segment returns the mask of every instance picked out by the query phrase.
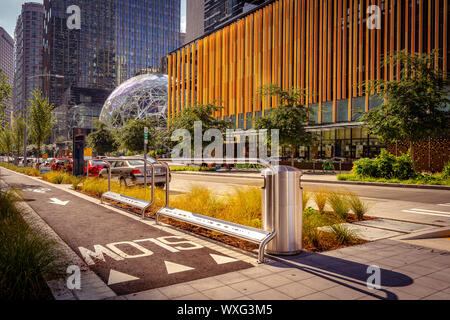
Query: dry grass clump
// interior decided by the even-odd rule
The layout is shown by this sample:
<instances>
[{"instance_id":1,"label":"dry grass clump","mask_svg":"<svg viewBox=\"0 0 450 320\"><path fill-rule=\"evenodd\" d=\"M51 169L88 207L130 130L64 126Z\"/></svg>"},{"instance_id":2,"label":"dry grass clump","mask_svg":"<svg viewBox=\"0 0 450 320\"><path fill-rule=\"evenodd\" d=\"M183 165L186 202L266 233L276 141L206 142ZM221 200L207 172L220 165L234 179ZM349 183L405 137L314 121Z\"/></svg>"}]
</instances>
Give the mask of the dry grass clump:
<instances>
[{"instance_id":1,"label":"dry grass clump","mask_svg":"<svg viewBox=\"0 0 450 320\"><path fill-rule=\"evenodd\" d=\"M72 182L73 176L69 174L58 171L52 171L43 175L42 176L43 180L56 184L71 184Z\"/></svg>"},{"instance_id":2,"label":"dry grass clump","mask_svg":"<svg viewBox=\"0 0 450 320\"><path fill-rule=\"evenodd\" d=\"M205 187L194 187L189 193L173 197L170 202L170 206L219 219L257 228L261 228L261 193L260 189L251 187L240 189L235 189L233 193L228 194L223 197L218 197Z\"/></svg>"},{"instance_id":3,"label":"dry grass clump","mask_svg":"<svg viewBox=\"0 0 450 320\"><path fill-rule=\"evenodd\" d=\"M348 202L351 209L359 221L363 220L365 215L368 211L370 209L370 205L366 202L362 201L357 195L350 193L347 196Z\"/></svg>"},{"instance_id":4,"label":"dry grass clump","mask_svg":"<svg viewBox=\"0 0 450 320\"><path fill-rule=\"evenodd\" d=\"M335 214L342 219L345 220L347 219L349 213L350 207L349 203L345 194L343 194L335 192L330 192L328 197L328 201Z\"/></svg>"},{"instance_id":5,"label":"dry grass clump","mask_svg":"<svg viewBox=\"0 0 450 320\"><path fill-rule=\"evenodd\" d=\"M313 198L317 206L320 213L324 213L325 205L326 207L328 197L330 192L328 190L324 189L320 189L320 190L314 192L313 194Z\"/></svg>"}]
</instances>

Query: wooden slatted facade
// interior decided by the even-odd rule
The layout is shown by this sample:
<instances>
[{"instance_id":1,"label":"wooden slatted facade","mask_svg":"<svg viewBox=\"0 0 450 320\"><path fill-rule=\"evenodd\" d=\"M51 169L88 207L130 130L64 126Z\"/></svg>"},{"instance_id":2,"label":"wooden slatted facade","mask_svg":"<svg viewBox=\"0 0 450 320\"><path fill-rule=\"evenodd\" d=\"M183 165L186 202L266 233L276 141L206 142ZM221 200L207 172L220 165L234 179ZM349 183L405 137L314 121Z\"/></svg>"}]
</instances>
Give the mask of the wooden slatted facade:
<instances>
[{"instance_id":1,"label":"wooden slatted facade","mask_svg":"<svg viewBox=\"0 0 450 320\"><path fill-rule=\"evenodd\" d=\"M284 89L293 88L305 89L309 96L304 102L317 112L311 123L322 124L356 121L359 113L375 106L360 86L362 82L373 79L397 79L399 70L390 66L384 67L385 57L400 50L406 50L412 54L438 49L437 59L439 67L448 72L448 27L449 11L448 0L279 0L270 2L222 28L177 50L169 55L167 61L169 81L169 100L168 117L172 118L184 108L196 104L214 103L225 108L215 116L232 118L238 128L249 128L252 118L263 114L269 109L277 107L277 98L260 98L257 93L261 86L276 84ZM368 29L367 22L372 13L367 10L374 4L381 9L381 29Z\"/></svg>"}]
</instances>

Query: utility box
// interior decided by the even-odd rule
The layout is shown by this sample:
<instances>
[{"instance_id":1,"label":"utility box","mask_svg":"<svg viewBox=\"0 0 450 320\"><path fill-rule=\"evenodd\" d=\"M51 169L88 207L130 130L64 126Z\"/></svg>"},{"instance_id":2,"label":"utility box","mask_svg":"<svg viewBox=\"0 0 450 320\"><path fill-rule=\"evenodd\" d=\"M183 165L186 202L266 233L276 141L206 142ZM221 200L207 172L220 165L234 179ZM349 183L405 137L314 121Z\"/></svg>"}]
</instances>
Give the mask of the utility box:
<instances>
[{"instance_id":1,"label":"utility box","mask_svg":"<svg viewBox=\"0 0 450 320\"><path fill-rule=\"evenodd\" d=\"M262 221L264 230L269 231L276 230L275 238L269 242L266 248L267 253L277 255L294 255L300 253L302 249L302 230L303 220L302 195L301 180L302 172L296 168L285 166L276 166L274 171L267 169L263 170L262 174L265 180L262 192Z\"/></svg>"}]
</instances>

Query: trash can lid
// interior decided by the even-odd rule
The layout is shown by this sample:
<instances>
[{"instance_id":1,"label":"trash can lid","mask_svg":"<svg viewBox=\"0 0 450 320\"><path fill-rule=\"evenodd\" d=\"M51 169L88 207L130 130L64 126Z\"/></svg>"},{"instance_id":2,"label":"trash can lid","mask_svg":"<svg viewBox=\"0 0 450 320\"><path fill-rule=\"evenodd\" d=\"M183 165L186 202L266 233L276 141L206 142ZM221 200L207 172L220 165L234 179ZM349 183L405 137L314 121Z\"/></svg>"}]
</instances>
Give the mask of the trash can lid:
<instances>
[{"instance_id":1,"label":"trash can lid","mask_svg":"<svg viewBox=\"0 0 450 320\"><path fill-rule=\"evenodd\" d=\"M273 166L274 172L270 169L269 168L265 169L261 172L263 176L277 174L277 173L288 172L300 172L300 175L302 175L302 171L296 168L289 166Z\"/></svg>"}]
</instances>

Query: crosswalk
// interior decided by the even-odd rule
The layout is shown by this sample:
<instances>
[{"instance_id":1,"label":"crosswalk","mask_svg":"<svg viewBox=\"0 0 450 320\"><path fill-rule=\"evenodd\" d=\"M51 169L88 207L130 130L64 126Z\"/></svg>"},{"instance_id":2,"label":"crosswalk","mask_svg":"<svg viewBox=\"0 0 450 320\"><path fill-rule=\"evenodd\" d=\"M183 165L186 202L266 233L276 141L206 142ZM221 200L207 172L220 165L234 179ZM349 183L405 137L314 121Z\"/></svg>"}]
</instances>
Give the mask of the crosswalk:
<instances>
[{"instance_id":1,"label":"crosswalk","mask_svg":"<svg viewBox=\"0 0 450 320\"><path fill-rule=\"evenodd\" d=\"M426 215L434 216L438 216L450 218L450 212L446 211L431 210L425 209L415 208L411 208L413 209L403 210L401 211L407 213L412 213ZM446 203L442 204L438 204L438 206L446 207L450 207L450 203Z\"/></svg>"}]
</instances>

